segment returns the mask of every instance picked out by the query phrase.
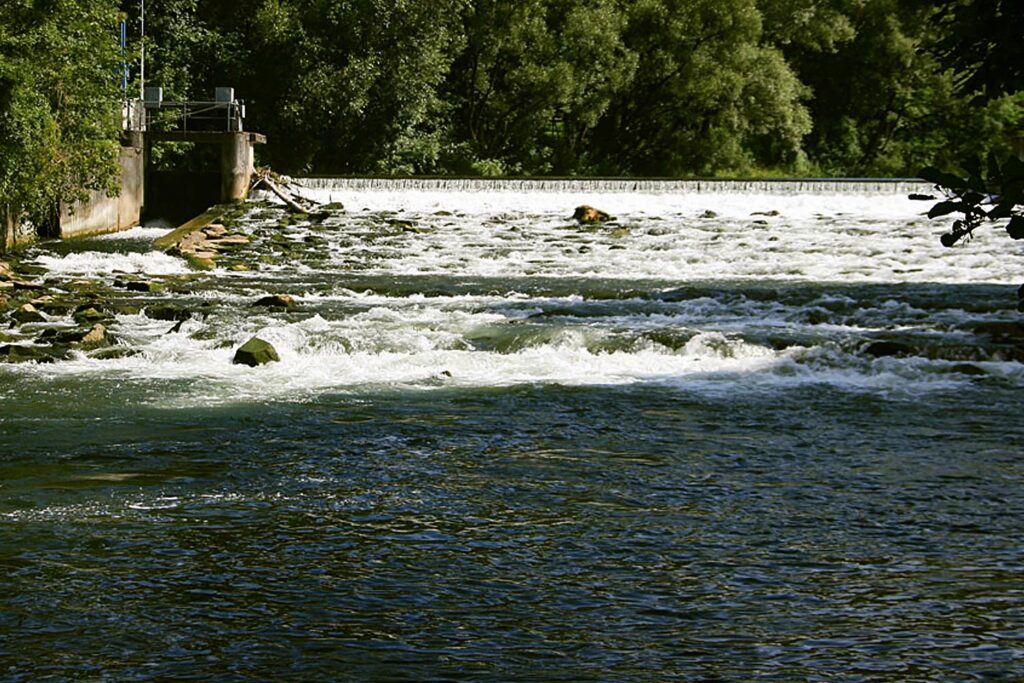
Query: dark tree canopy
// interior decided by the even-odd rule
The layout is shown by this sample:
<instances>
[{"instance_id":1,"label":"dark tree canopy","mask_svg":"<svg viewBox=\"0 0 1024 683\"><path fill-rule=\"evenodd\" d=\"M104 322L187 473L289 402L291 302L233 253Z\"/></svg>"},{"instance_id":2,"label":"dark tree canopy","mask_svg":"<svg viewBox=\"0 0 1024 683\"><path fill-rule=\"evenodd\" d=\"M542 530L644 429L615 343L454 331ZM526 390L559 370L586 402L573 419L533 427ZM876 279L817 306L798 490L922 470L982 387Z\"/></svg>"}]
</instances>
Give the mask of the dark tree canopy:
<instances>
[{"instance_id":1,"label":"dark tree canopy","mask_svg":"<svg viewBox=\"0 0 1024 683\"><path fill-rule=\"evenodd\" d=\"M1019 0L938 0L934 19L935 37L932 48L942 64L955 72L957 89L962 93L980 96L983 100L1024 91L1024 7Z\"/></svg>"}]
</instances>

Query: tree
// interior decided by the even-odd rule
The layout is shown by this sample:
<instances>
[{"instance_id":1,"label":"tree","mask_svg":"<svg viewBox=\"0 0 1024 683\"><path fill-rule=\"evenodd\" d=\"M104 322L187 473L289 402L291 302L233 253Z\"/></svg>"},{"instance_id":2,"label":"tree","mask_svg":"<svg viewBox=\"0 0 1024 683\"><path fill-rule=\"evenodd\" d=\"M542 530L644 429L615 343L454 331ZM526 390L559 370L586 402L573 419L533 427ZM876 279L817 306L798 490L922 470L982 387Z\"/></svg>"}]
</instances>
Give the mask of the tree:
<instances>
[{"instance_id":1,"label":"tree","mask_svg":"<svg viewBox=\"0 0 1024 683\"><path fill-rule=\"evenodd\" d=\"M120 60L117 32L119 16L114 7L104 0L8 0L0 6L0 205L7 205L15 217L26 217L38 224L51 216L57 201L81 198L85 190L96 189L114 192L120 133Z\"/></svg>"},{"instance_id":2,"label":"tree","mask_svg":"<svg viewBox=\"0 0 1024 683\"><path fill-rule=\"evenodd\" d=\"M807 93L776 48L762 44L762 20L754 0L642 0L629 7L623 41L627 48L638 55L637 73L630 86L617 94L594 134L605 171L646 175L712 174L723 171L743 171L762 165L792 165L800 159L802 138L811 130L811 122L801 100Z\"/></svg>"},{"instance_id":3,"label":"tree","mask_svg":"<svg viewBox=\"0 0 1024 683\"><path fill-rule=\"evenodd\" d=\"M632 80L637 58L621 41L626 18L615 2L604 0L583 3L571 0L535 0L519 3L474 0L463 17L465 47L454 64L444 90L453 112L453 164L464 172L573 173L589 171L589 137L617 92Z\"/></svg>"},{"instance_id":4,"label":"tree","mask_svg":"<svg viewBox=\"0 0 1024 683\"><path fill-rule=\"evenodd\" d=\"M1019 0L938 0L931 24L937 36L930 45L931 50L947 68L951 69L956 75L958 89L963 93L985 100L1021 91L1024 87L1024 17Z\"/></svg>"}]
</instances>

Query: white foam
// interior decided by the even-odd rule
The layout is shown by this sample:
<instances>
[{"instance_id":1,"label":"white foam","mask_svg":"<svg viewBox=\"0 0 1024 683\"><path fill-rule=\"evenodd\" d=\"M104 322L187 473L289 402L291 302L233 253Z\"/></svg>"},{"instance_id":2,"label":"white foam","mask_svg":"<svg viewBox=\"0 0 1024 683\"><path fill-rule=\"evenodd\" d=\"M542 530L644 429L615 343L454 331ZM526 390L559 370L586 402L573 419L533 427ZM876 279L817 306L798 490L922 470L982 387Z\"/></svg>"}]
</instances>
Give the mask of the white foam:
<instances>
[{"instance_id":1,"label":"white foam","mask_svg":"<svg viewBox=\"0 0 1024 683\"><path fill-rule=\"evenodd\" d=\"M929 221L923 214L928 205L897 195L694 195L611 193L603 195L549 192L316 191L321 198L341 199L353 209L334 229L357 239L333 243L334 264L339 268L365 262L367 272L409 274L455 273L476 276L577 276L626 279L731 279L866 282L963 282L1014 283L1024 268L1024 251L996 227L984 227L971 242L948 250L939 244L938 235L947 229L944 221ZM616 216L619 226L577 227L570 219L574 205L591 202ZM400 217L416 222L425 232L380 235L381 220L374 221L375 212L401 210ZM713 209L718 216L704 219L704 210ZM754 215L760 211L779 215Z\"/></svg>"},{"instance_id":2,"label":"white foam","mask_svg":"<svg viewBox=\"0 0 1024 683\"><path fill-rule=\"evenodd\" d=\"M174 324L140 315L120 315L111 331L139 354L101 362L84 354L58 364L13 366L3 372L26 373L43 380L73 375L98 382L135 383L150 404L171 406L304 399L323 393L495 386L540 383L571 385L663 384L684 391L782 390L796 385L825 384L853 391L918 392L953 390L975 380L950 372L946 361L865 358L850 349L877 334L966 335L948 326L979 316L954 308L925 311L893 298L861 303L843 294L825 294L805 305L710 294L676 302L641 299L589 299L588 282L615 280L655 293L698 281L711 293L716 282L765 284L795 281L849 283L1016 283L1024 269L1020 248L989 229L968 245L948 251L937 243L941 227L920 216L923 206L897 195L689 195L401 191L329 192L351 209L316 230L331 255L327 266L295 262L254 273L213 277L197 295L213 303L206 318L186 321L172 334ZM44 254L38 261L57 275L106 275L120 270L158 275L188 272L184 262L157 252L112 254L89 251L61 257ZM442 296L387 294L388 279L413 275L441 284L481 277L504 278L508 291ZM231 364L235 348L256 335L277 347L281 361L255 368ZM300 312L283 313L249 308L252 298L284 283L294 286ZM618 215L619 226L579 227L567 219L575 205L588 202ZM564 296L535 296L516 289L530 278L549 278L567 292ZM989 363L982 368L1000 381L1024 385L1020 363ZM382 291L360 291L348 285L351 276L382 275ZM781 350L768 345L766 331L794 333L792 347ZM423 232L388 228L388 216L412 220ZM314 229L291 225L287 235L299 242ZM831 320L831 305L852 309ZM251 218L246 225L258 234L261 221ZM751 216L757 210L779 215Z\"/></svg>"},{"instance_id":3,"label":"white foam","mask_svg":"<svg viewBox=\"0 0 1024 683\"><path fill-rule=\"evenodd\" d=\"M183 260L155 251L142 253L128 252L109 253L105 252L87 251L71 253L64 256L40 255L36 260L37 264L44 267L53 274L59 276L97 276L108 275L116 272L137 273L151 275L175 275L189 272L188 266Z\"/></svg>"}]
</instances>

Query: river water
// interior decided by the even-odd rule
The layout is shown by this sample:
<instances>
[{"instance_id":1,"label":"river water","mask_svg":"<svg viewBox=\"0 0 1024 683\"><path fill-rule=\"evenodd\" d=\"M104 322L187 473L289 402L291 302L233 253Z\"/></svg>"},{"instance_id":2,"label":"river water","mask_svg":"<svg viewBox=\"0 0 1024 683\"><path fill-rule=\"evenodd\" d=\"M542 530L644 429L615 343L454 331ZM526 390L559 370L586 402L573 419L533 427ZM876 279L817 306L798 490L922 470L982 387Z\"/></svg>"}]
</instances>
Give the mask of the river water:
<instances>
[{"instance_id":1,"label":"river water","mask_svg":"<svg viewBox=\"0 0 1024 683\"><path fill-rule=\"evenodd\" d=\"M0 366L0 680L544 680L548 681L779 680L1019 680L1024 677L1024 376L1015 289L1024 276L1024 252L996 229L948 251L904 186L693 187L591 183L523 185L307 181L306 194L346 205L321 223L289 222L280 208L257 206L233 228L252 236L251 271L201 274L175 293L123 293L141 312L120 314L110 329L132 354L106 361L83 353L59 363ZM110 282L123 271L157 277L187 274L185 263L150 249L162 229L150 227L73 244L43 244L32 254L52 285L90 278ZM230 364L234 349L254 334L276 345L282 361L254 368ZM579 203L592 203L617 217L611 226L579 227L568 218ZM146 316L146 309L172 300L195 313L179 326ZM295 296L295 309L253 309L252 301L277 292Z\"/></svg>"}]
</instances>

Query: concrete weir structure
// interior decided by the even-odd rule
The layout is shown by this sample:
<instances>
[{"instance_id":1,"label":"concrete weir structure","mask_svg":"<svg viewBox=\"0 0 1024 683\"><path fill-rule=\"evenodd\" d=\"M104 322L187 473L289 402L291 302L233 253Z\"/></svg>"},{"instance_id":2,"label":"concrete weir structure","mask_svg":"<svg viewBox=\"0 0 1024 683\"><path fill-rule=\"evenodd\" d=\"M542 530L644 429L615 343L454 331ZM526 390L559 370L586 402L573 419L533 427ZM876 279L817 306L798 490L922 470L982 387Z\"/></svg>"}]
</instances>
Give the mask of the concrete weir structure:
<instances>
[{"instance_id":1,"label":"concrete weir structure","mask_svg":"<svg viewBox=\"0 0 1024 683\"><path fill-rule=\"evenodd\" d=\"M266 143L266 137L258 133L236 131L220 132L198 131L152 131L144 134L148 145L161 142L187 142L220 145L220 203L230 203L244 201L247 197L254 168L254 145Z\"/></svg>"},{"instance_id":2,"label":"concrete weir structure","mask_svg":"<svg viewBox=\"0 0 1024 683\"><path fill-rule=\"evenodd\" d=\"M224 204L246 200L254 168L254 145L266 143L265 135L243 131L244 105L235 99L233 88L217 88L213 101L163 102L162 88L146 88L145 99L126 103L125 127L120 154L120 191L115 197L93 190L84 201L59 203L54 223L43 236L69 238L121 231L138 225L146 214L146 206L154 202L151 192L160 191L159 184L149 183L149 161L153 145L165 142L182 142L218 145L220 149L219 192L209 187L205 195ZM189 210L200 211L208 207L204 206Z\"/></svg>"},{"instance_id":3,"label":"concrete weir structure","mask_svg":"<svg viewBox=\"0 0 1024 683\"><path fill-rule=\"evenodd\" d=\"M113 232L127 229L139 224L145 197L145 170L146 160L144 146L132 143L131 136L126 136L128 144L123 144L119 155L120 177L120 193L116 196L108 196L101 191L91 190L84 201L58 203L54 237L68 238Z\"/></svg>"}]
</instances>

